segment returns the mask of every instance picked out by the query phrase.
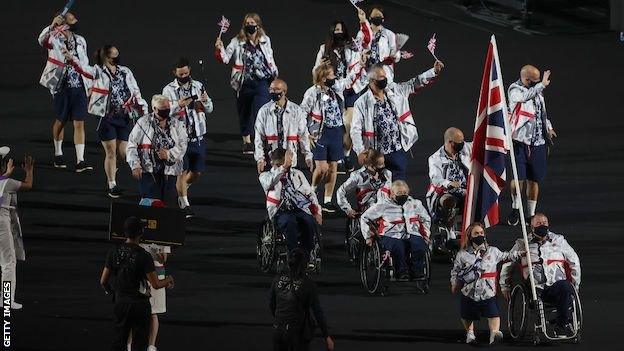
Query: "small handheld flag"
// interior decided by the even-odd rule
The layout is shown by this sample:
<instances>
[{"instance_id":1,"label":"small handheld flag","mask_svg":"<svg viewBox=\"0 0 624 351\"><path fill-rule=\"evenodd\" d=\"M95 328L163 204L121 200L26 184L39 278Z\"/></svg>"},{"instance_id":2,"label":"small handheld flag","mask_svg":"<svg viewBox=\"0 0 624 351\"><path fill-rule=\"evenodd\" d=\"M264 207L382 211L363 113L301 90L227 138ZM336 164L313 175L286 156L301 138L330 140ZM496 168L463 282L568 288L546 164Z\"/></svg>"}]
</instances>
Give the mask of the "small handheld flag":
<instances>
[{"instance_id":1,"label":"small handheld flag","mask_svg":"<svg viewBox=\"0 0 624 351\"><path fill-rule=\"evenodd\" d=\"M358 9L360 8L356 5L359 3L363 1L364 0L349 0L352 5L357 9Z\"/></svg>"},{"instance_id":2,"label":"small handheld flag","mask_svg":"<svg viewBox=\"0 0 624 351\"><path fill-rule=\"evenodd\" d=\"M222 15L222 16L221 20L217 23L220 28L219 37L220 38L223 33L227 32L230 26L230 21Z\"/></svg>"},{"instance_id":3,"label":"small handheld flag","mask_svg":"<svg viewBox=\"0 0 624 351\"><path fill-rule=\"evenodd\" d=\"M432 37L430 39L428 43L427 48L433 56L437 61L441 61L436 57L435 53L436 45L436 41L435 34L436 36L435 32Z\"/></svg>"}]
</instances>

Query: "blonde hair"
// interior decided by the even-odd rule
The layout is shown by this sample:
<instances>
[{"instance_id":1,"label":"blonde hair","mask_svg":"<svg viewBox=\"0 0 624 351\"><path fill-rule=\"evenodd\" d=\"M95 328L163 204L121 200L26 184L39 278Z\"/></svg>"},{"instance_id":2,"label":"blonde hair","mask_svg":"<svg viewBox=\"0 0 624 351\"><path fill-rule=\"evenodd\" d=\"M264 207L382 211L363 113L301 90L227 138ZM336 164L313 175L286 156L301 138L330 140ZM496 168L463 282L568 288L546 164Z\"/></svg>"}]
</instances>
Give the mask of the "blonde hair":
<instances>
[{"instance_id":1,"label":"blonde hair","mask_svg":"<svg viewBox=\"0 0 624 351\"><path fill-rule=\"evenodd\" d=\"M409 194L410 188L409 190L409 186L405 181L401 180L396 180L392 182L391 189L392 193L396 194L398 188L405 188Z\"/></svg>"},{"instance_id":2,"label":"blonde hair","mask_svg":"<svg viewBox=\"0 0 624 351\"><path fill-rule=\"evenodd\" d=\"M317 67L314 71L313 76L313 84L318 85L322 85L323 83L323 79L324 79L328 76L330 71L333 71L333 67L329 64L322 64Z\"/></svg>"},{"instance_id":3,"label":"blonde hair","mask_svg":"<svg viewBox=\"0 0 624 351\"><path fill-rule=\"evenodd\" d=\"M160 106L165 102L170 103L170 101L168 97L160 94L156 94L155 96L154 94L151 100L151 104L152 108Z\"/></svg>"},{"instance_id":4,"label":"blonde hair","mask_svg":"<svg viewBox=\"0 0 624 351\"><path fill-rule=\"evenodd\" d=\"M238 40L242 41L247 39L247 34L245 30L245 28L246 22L248 18L252 18L256 23L257 27L256 38L261 38L261 37L266 35L266 34L263 28L262 21L260 17L257 13L247 13L243 18L243 19L240 31L237 35Z\"/></svg>"}]
</instances>

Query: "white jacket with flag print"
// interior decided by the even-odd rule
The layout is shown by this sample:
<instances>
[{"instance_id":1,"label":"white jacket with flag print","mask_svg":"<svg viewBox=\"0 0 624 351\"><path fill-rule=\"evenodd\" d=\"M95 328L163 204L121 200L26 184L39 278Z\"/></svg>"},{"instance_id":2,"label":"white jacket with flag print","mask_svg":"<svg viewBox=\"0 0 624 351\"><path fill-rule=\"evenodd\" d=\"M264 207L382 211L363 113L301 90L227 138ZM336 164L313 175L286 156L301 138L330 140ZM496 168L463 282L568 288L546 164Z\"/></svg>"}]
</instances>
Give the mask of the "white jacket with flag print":
<instances>
[{"instance_id":1,"label":"white jacket with flag print","mask_svg":"<svg viewBox=\"0 0 624 351\"><path fill-rule=\"evenodd\" d=\"M138 119L131 132L128 139L126 153L126 160L132 171L140 167L144 173L152 173L157 150L153 150L152 141L154 138L154 125L156 122L153 112ZM188 141L186 128L182 122L174 118L169 118L171 137L174 143L174 147L168 150L168 161L174 163L171 165L165 165L164 172L165 175L176 176L181 174L183 170L183 158L186 152Z\"/></svg>"},{"instance_id":2,"label":"white jacket with flag print","mask_svg":"<svg viewBox=\"0 0 624 351\"><path fill-rule=\"evenodd\" d=\"M259 180L264 190L266 197L266 205L269 218L272 220L282 203L283 183L280 181L285 177L290 177L296 192L302 195L306 199L306 203L296 204L300 209L309 214L316 215L320 209L316 195L306 178L303 172L293 168L286 169L283 165L271 169L260 174Z\"/></svg>"},{"instance_id":3,"label":"white jacket with flag print","mask_svg":"<svg viewBox=\"0 0 624 351\"><path fill-rule=\"evenodd\" d=\"M389 197L392 181L392 176L391 171L384 169L382 177L376 181L370 174L365 167L350 173L349 177L338 189L336 193L337 203L346 214L353 209L347 198L348 193L356 190L357 211L364 211L378 201L387 201Z\"/></svg>"},{"instance_id":4,"label":"white jacket with flag print","mask_svg":"<svg viewBox=\"0 0 624 351\"><path fill-rule=\"evenodd\" d=\"M231 87L238 92L241 89L244 77L244 53L245 49L244 46L246 42L245 40L241 40L237 37L234 37L226 47L218 48L215 51L215 56L219 62L227 65L234 56L234 62L231 73ZM266 60L267 65L274 77L278 77L278 69L276 65L270 39L267 35L263 35L259 40L260 48Z\"/></svg>"},{"instance_id":5,"label":"white jacket with flag print","mask_svg":"<svg viewBox=\"0 0 624 351\"><path fill-rule=\"evenodd\" d=\"M529 238L529 250L535 278L536 287L543 288L546 286L551 286L558 281L563 280L567 280L571 282L577 290L579 289L581 281L581 270L579 257L575 251L569 244L563 235L556 234L550 231L546 240L542 243L537 243L531 235ZM511 273L513 266L513 262L508 262L502 266L501 273L501 291L510 291L510 283ZM529 279L528 264L525 254L521 258L521 272L524 279ZM514 252L525 251L525 244L522 238L516 241L510 252ZM540 282L536 276L535 267L539 265L543 269L545 281Z\"/></svg>"},{"instance_id":6,"label":"white jacket with flag print","mask_svg":"<svg viewBox=\"0 0 624 351\"><path fill-rule=\"evenodd\" d=\"M389 83L394 82L394 67L395 63L399 62L401 58L401 53L397 45L397 37L394 32L382 26L379 30L381 31L381 36L378 42L379 61L384 64L384 68ZM369 27L370 31L370 39L362 41L363 50L370 50L371 48L372 41L375 35ZM360 37L366 38L366 34L360 29L357 36Z\"/></svg>"},{"instance_id":7,"label":"white jacket with flag print","mask_svg":"<svg viewBox=\"0 0 624 351\"><path fill-rule=\"evenodd\" d=\"M542 113L546 114L546 107L544 97L542 93L545 87L541 82L530 88L526 87L518 81L511 84L508 90L508 103L510 112L509 116L512 135L512 139L526 144L531 142L523 139L520 133L522 129L528 129L524 135L534 135L533 131L536 127L537 123L535 113L535 103L541 104L542 109ZM551 121L546 116L546 125L542 127L547 131L553 129Z\"/></svg>"},{"instance_id":8,"label":"white jacket with flag print","mask_svg":"<svg viewBox=\"0 0 624 351\"><path fill-rule=\"evenodd\" d=\"M430 183L427 191L426 198L427 205L432 215L435 211L438 198L449 190L451 182L448 178L448 168L452 161L446 154L444 146L442 146L428 158L428 162ZM472 142L465 142L463 147L459 154L460 160L468 172L471 168L471 162ZM468 174L466 174L466 178L468 178Z\"/></svg>"},{"instance_id":9,"label":"white jacket with flag print","mask_svg":"<svg viewBox=\"0 0 624 351\"><path fill-rule=\"evenodd\" d=\"M181 87L176 79L175 79L164 87L161 94L168 97L171 102L171 116L180 120L184 121L187 113L190 113L195 127L195 132L198 138L201 140L207 131L206 115L212 113L214 107L212 101L209 96L207 101L199 101L204 105L205 111L200 112L195 109L190 109L187 107L180 107L178 103L179 99L190 97L190 96L181 96L180 91ZM191 79L189 83L191 86L191 97L194 95L201 99L202 94L206 92L203 84L199 81Z\"/></svg>"},{"instance_id":10,"label":"white jacket with flag print","mask_svg":"<svg viewBox=\"0 0 624 351\"><path fill-rule=\"evenodd\" d=\"M417 92L421 89L434 81L437 76L433 68L406 82L400 83L389 83L385 91L386 97L396 115L399 125L401 136L401 144L404 150L408 151L418 139L418 132L409 105L409 96ZM367 148L371 147L377 149L374 121L377 112L375 107L376 103L376 99L370 89L356 100L354 107L353 118L350 133L353 145L352 148L358 155Z\"/></svg>"},{"instance_id":11,"label":"white jacket with flag print","mask_svg":"<svg viewBox=\"0 0 624 351\"><path fill-rule=\"evenodd\" d=\"M39 82L43 86L49 89L53 96L60 88L61 83L66 71L66 61L65 57L61 51L65 46L61 39L64 34L56 28L52 28L52 26L48 26L43 29L38 38L38 43L43 47L47 49L48 55L46 63ZM85 66L89 64L86 40L82 36L70 32L75 38L77 44L76 49L81 66ZM83 84L87 93L88 95L88 84Z\"/></svg>"},{"instance_id":12,"label":"white jacket with flag print","mask_svg":"<svg viewBox=\"0 0 624 351\"><path fill-rule=\"evenodd\" d=\"M403 206L398 205L393 201L379 201L367 209L360 217L360 223L362 230L362 234L365 239L370 239L373 235L373 230L377 230L376 234L391 237L397 239L409 239L410 235L420 236L427 239L430 235L430 228L431 220L427 211L420 200L409 197Z\"/></svg>"},{"instance_id":13,"label":"white jacket with flag print","mask_svg":"<svg viewBox=\"0 0 624 351\"><path fill-rule=\"evenodd\" d=\"M279 138L277 134L277 126L276 103L272 101L268 102L259 109L255 124L255 136L254 143L255 145L254 158L257 162L266 158L267 154L280 146L286 150L291 150L293 157L292 164L297 166L297 152L300 146L303 154L306 160L311 160L313 156L310 147L308 130L306 126L306 114L297 104L291 101L287 100L282 118L283 128L283 145L278 145Z\"/></svg>"}]
</instances>

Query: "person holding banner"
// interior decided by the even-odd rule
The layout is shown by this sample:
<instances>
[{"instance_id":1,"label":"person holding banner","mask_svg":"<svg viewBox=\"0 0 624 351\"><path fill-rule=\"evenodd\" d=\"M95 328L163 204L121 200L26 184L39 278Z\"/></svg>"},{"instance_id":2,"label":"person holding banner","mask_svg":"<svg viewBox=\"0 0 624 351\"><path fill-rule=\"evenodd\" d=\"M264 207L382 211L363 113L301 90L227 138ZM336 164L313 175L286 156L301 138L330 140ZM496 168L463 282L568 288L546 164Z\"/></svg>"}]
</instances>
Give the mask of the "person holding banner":
<instances>
[{"instance_id":1,"label":"person holding banner","mask_svg":"<svg viewBox=\"0 0 624 351\"><path fill-rule=\"evenodd\" d=\"M98 135L105 152L104 167L107 178L107 195L112 198L118 198L123 195L116 183L117 163L117 153L122 159L126 158L127 141L133 125L133 120L148 113L147 102L142 98L140 90L132 72L128 67L120 65L120 55L118 49L113 45L108 44L97 50L94 57L95 66L84 65L79 61L75 60L68 51L63 50L67 62L79 72L89 87L89 100L88 113L100 117L97 129Z\"/></svg>"},{"instance_id":2,"label":"person holding banner","mask_svg":"<svg viewBox=\"0 0 624 351\"><path fill-rule=\"evenodd\" d=\"M543 301L556 306L557 316L554 322L557 335L571 335L573 332L571 323L572 319L572 313L570 307L572 303L574 289L579 290L581 281L581 270L579 256L563 236L550 231L548 217L542 213L535 213L531 220L531 231L529 249L532 265L533 276L536 288ZM502 265L500 281L502 294L509 301L511 288L510 281L514 262L509 262ZM521 258L521 268L522 277L527 281L529 273L526 255ZM522 252L525 248L524 238L519 238L509 252Z\"/></svg>"},{"instance_id":3,"label":"person holding banner","mask_svg":"<svg viewBox=\"0 0 624 351\"><path fill-rule=\"evenodd\" d=\"M536 67L529 65L524 65L521 70L519 80L511 84L508 90L509 108L511 112L510 119L510 124L521 192L526 188L527 202L527 218L532 217L535 213L538 201L539 185L544 179L546 175L548 150L553 144L553 140L557 135L547 114L543 91L550 83L550 70L545 71L540 80L540 72ZM517 197L515 189L516 183L511 181L512 211L507 220L508 224L513 226L518 225L520 213L520 203L522 199Z\"/></svg>"},{"instance_id":4,"label":"person holding banner","mask_svg":"<svg viewBox=\"0 0 624 351\"><path fill-rule=\"evenodd\" d=\"M85 142L84 120L87 114L87 96L89 86L84 82L80 72L75 66L66 64L65 56L61 50L65 49L73 57L80 62L80 66L87 66L89 62L86 41L84 37L76 33L78 29L78 19L73 13L64 11L64 15L56 15L51 24L43 29L38 38L39 45L47 49L48 54L47 61L39 82L43 86L49 89L53 99L54 110L57 115L52 127L52 132L54 147L54 159L53 164L55 168L65 169L67 166L64 160L62 146L65 126L68 121L72 121L74 130L74 140L76 155L76 172L80 173L93 170L92 166L87 163L84 158Z\"/></svg>"},{"instance_id":5,"label":"person holding banner","mask_svg":"<svg viewBox=\"0 0 624 351\"><path fill-rule=\"evenodd\" d=\"M206 115L213 112L213 103L208 95L204 86L200 81L192 79L189 60L185 58L180 58L173 69L174 80L163 88L162 94L170 99L172 105L171 116L180 120L186 128L188 139L187 148L184 158L184 172L178 176L176 185L178 196L178 205L185 211L187 219L194 216L188 198L189 187L200 177L205 168L205 145L204 136L207 132L206 123Z\"/></svg>"},{"instance_id":6,"label":"person holding banner","mask_svg":"<svg viewBox=\"0 0 624 351\"><path fill-rule=\"evenodd\" d=\"M255 119L260 108L269 101L269 86L272 80L278 76L278 69L274 58L270 39L266 34L259 15L255 13L249 13L244 16L242 27L237 36L232 39L226 48L224 47L220 33L215 43L215 55L218 61L226 65L234 58L231 75L231 86L236 91L237 103L241 133L243 141L243 154L253 155L254 151L251 139Z\"/></svg>"},{"instance_id":7,"label":"person holding banner","mask_svg":"<svg viewBox=\"0 0 624 351\"><path fill-rule=\"evenodd\" d=\"M14 170L13 160L7 157L10 151L9 147L0 147L0 267L2 275L2 283L10 282L10 308L14 310L22 309L23 305L15 301L16 287L16 268L18 260L25 261L25 254L20 222L17 210L17 193L32 189L33 183L34 161L31 156L26 156L24 162L24 168L26 175L24 181L20 181L10 178Z\"/></svg>"},{"instance_id":8,"label":"person holding banner","mask_svg":"<svg viewBox=\"0 0 624 351\"><path fill-rule=\"evenodd\" d=\"M377 64L368 69L369 85L369 90L360 97L355 104L352 124L350 132L354 150L358 156L359 164L363 163L363 151L367 148L371 147L380 151L384 154L386 167L392 172L393 180L405 180L407 176L407 153L418 139L417 129L409 107L409 96L431 83L437 77L444 66L443 62L435 61L434 67L404 83L390 83L387 76L387 72L382 64Z\"/></svg>"},{"instance_id":9,"label":"person holding banner","mask_svg":"<svg viewBox=\"0 0 624 351\"><path fill-rule=\"evenodd\" d=\"M130 134L127 146L126 159L132 171L133 176L139 181L139 190L141 198L158 199L164 201L167 206L172 206L175 200L175 185L177 178L183 172L183 158L186 152L188 140L187 132L184 123L175 118L170 118L171 104L169 98L163 95L154 95L151 101L153 112L138 119Z\"/></svg>"},{"instance_id":10,"label":"person holding banner","mask_svg":"<svg viewBox=\"0 0 624 351\"><path fill-rule=\"evenodd\" d=\"M516 260L524 253L523 251L503 252L487 243L484 225L478 222L473 222L466 230L461 242L461 249L456 255L451 273L451 290L453 294L461 290L460 305L461 320L466 332L466 344L476 344L476 338L474 332L474 322L483 317L487 318L490 332L489 343L491 345L502 340L503 334L500 330L500 313L496 298L496 290L497 266L501 261Z\"/></svg>"}]
</instances>

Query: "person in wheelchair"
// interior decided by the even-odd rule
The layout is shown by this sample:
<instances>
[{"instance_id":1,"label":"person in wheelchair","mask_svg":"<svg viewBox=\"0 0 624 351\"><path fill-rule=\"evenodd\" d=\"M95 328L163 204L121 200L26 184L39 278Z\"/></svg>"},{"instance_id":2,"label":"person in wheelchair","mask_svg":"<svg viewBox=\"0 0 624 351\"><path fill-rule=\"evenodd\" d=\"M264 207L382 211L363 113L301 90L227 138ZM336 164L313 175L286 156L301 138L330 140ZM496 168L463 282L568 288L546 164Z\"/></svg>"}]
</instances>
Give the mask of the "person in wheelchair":
<instances>
[{"instance_id":1,"label":"person in wheelchair","mask_svg":"<svg viewBox=\"0 0 624 351\"><path fill-rule=\"evenodd\" d=\"M291 150L286 151L282 148L276 148L270 155L272 167L269 171L262 172L259 177L260 182L266 194L266 204L268 213L276 228L286 239L288 251L291 251L299 246L299 242L308 255L312 252L316 230L316 223L322 224L322 217L317 197L302 171L292 168L293 154Z\"/></svg>"},{"instance_id":2,"label":"person in wheelchair","mask_svg":"<svg viewBox=\"0 0 624 351\"><path fill-rule=\"evenodd\" d=\"M501 261L516 260L525 252L520 251L508 252L503 252L487 243L483 224L475 221L466 229L461 241L461 249L456 255L450 278L451 290L453 294L461 290L460 305L461 320L466 332L466 344L472 344L476 342L474 331L474 322L483 317L487 317L490 333L489 344L500 341L503 337L500 327L500 312L496 300L496 288L497 266Z\"/></svg>"},{"instance_id":3,"label":"person in wheelchair","mask_svg":"<svg viewBox=\"0 0 624 351\"><path fill-rule=\"evenodd\" d=\"M364 166L356 171L350 173L349 178L341 185L337 191L337 201L339 206L346 214L350 218L356 218L358 214L364 211L381 199L387 200L392 182L391 172L385 168L385 162L383 152L370 148L365 151ZM347 199L347 193L357 190L356 198L357 200L357 210L354 210Z\"/></svg>"},{"instance_id":4,"label":"person in wheelchair","mask_svg":"<svg viewBox=\"0 0 624 351\"><path fill-rule=\"evenodd\" d=\"M467 175L470 168L470 162L472 143L464 141L464 136L461 130L454 127L449 127L444 134L444 145L431 155L428 160L430 183L427 193L426 198L427 205L434 222L444 227L452 228L454 219L453 212L455 208L463 209L464 198L466 193L467 181Z\"/></svg>"},{"instance_id":5,"label":"person in wheelchair","mask_svg":"<svg viewBox=\"0 0 624 351\"><path fill-rule=\"evenodd\" d=\"M579 290L581 279L580 261L576 252L562 235L556 234L549 230L549 222L547 216L542 213L536 213L531 220L531 227L532 231L529 243L529 249L535 283L539 298L544 302L555 306L557 311L557 318L553 322L556 335L571 335L574 331L571 323L572 319L572 312L570 308L575 292ZM510 278L514 263L510 262L503 265L501 272L501 291L506 300L510 300ZM522 237L515 242L510 252L523 251L525 247ZM521 259L523 279L528 280L528 269L525 255Z\"/></svg>"},{"instance_id":6,"label":"person in wheelchair","mask_svg":"<svg viewBox=\"0 0 624 351\"><path fill-rule=\"evenodd\" d=\"M391 186L390 201L380 201L370 207L361 215L360 220L363 235L367 245L372 245L374 236L378 235L381 246L384 250L390 251L399 281L409 281L411 273L414 279L421 278L424 271L425 258L430 232L430 218L422 202L409 196L410 189L406 182L401 180L395 180ZM407 265L406 258L406 252L408 247L411 255L411 272Z\"/></svg>"}]
</instances>

